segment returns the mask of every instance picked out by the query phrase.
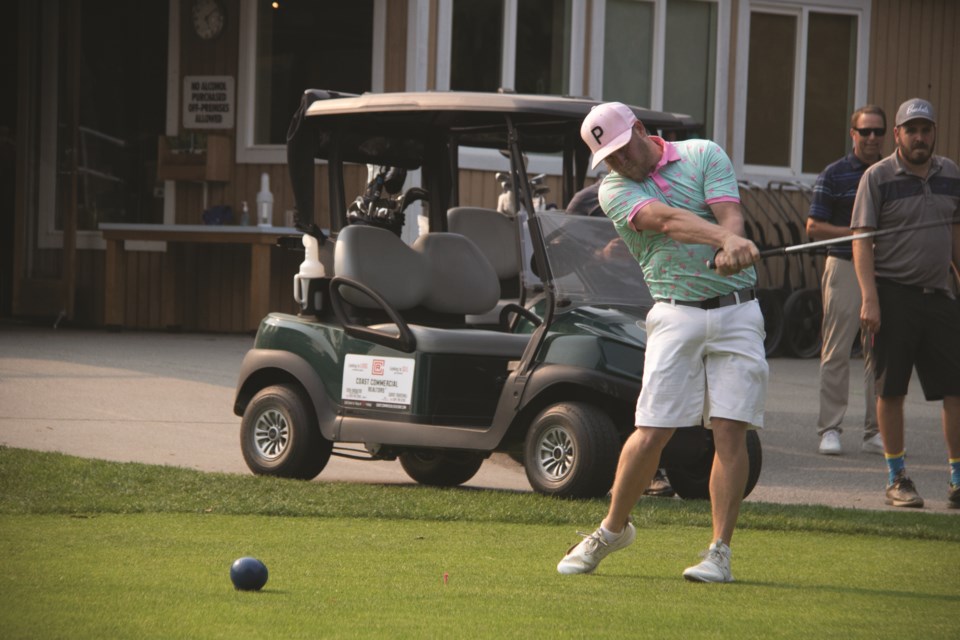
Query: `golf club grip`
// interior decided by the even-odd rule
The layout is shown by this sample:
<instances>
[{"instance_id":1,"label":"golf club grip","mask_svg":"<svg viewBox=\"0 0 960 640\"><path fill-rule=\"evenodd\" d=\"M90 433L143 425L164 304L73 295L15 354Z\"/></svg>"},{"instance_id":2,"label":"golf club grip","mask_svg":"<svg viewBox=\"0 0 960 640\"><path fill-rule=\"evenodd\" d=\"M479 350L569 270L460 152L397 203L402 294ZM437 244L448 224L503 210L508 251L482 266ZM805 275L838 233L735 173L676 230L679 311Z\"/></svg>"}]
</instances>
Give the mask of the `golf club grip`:
<instances>
[{"instance_id":1,"label":"golf club grip","mask_svg":"<svg viewBox=\"0 0 960 640\"><path fill-rule=\"evenodd\" d=\"M779 247L774 249L762 250L759 253L761 259L775 256L784 255L787 253L787 247ZM711 270L716 270L716 263L715 258L707 261L707 268Z\"/></svg>"}]
</instances>

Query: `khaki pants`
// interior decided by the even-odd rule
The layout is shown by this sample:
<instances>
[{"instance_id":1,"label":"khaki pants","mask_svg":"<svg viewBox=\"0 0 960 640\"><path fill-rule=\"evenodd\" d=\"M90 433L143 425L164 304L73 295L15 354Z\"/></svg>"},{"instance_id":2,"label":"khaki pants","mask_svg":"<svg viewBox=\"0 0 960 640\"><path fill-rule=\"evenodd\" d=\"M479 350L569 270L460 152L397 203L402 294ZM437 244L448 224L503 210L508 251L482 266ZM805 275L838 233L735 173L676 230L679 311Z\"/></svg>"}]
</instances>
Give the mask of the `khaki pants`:
<instances>
[{"instance_id":1,"label":"khaki pants","mask_svg":"<svg viewBox=\"0 0 960 640\"><path fill-rule=\"evenodd\" d=\"M841 425L847 409L849 390L850 354L860 326L859 316L861 305L861 296L853 262L833 257L827 257L822 279L823 313L820 377L818 436L833 428L842 433ZM864 440L878 433L875 384L868 345L864 345L864 387L865 403Z\"/></svg>"}]
</instances>

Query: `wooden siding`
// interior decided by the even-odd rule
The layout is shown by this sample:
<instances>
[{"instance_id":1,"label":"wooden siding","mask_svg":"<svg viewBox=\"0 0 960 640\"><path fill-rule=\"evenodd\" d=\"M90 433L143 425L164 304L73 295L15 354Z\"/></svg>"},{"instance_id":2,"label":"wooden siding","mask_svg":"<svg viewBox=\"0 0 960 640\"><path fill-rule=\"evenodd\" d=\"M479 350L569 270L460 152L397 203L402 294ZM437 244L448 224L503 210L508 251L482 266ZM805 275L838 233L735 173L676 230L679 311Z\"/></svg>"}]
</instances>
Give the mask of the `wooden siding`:
<instances>
[{"instance_id":1,"label":"wooden siding","mask_svg":"<svg viewBox=\"0 0 960 640\"><path fill-rule=\"evenodd\" d=\"M956 161L960 160L960 47L957 37L960 32L960 2L952 0L874 0L870 50L869 101L883 107L889 116L888 129L892 129L897 107L906 99L919 96L932 102L937 111L938 139L936 152ZM885 153L892 152L895 144L891 133L885 141Z\"/></svg>"}]
</instances>

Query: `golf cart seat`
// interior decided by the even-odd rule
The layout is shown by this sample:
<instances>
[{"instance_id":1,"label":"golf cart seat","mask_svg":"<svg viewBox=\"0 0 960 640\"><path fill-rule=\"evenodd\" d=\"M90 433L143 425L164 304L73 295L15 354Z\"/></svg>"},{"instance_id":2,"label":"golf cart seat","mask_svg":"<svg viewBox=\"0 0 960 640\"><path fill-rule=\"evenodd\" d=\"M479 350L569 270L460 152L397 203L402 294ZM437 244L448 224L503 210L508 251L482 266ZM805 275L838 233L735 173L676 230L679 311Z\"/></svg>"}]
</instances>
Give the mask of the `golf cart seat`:
<instances>
[{"instance_id":1,"label":"golf cart seat","mask_svg":"<svg viewBox=\"0 0 960 640\"><path fill-rule=\"evenodd\" d=\"M437 232L420 236L412 247L387 230L371 226L351 225L341 231L337 239L335 253L335 275L356 281L378 294L404 324L415 339L415 350L428 353L490 355L515 359L521 356L529 340L529 335L471 328L462 320L466 314L485 312L497 304L500 289L494 269L470 240L460 234ZM381 310L382 306L370 296L350 287L342 287L340 295L350 304L363 309ZM348 323L364 324L374 332L399 339L403 333L396 322L364 323L359 316ZM451 324L450 318L460 318L459 326ZM430 325L433 318L440 319L436 325Z\"/></svg>"},{"instance_id":2,"label":"golf cart seat","mask_svg":"<svg viewBox=\"0 0 960 640\"><path fill-rule=\"evenodd\" d=\"M473 242L492 265L500 282L501 294L502 298L493 309L484 314L475 314L468 317L468 322L479 325L494 325L499 323L500 312L505 305L511 302L517 302L519 298L519 278L520 268L518 227L515 219L496 210L476 207L455 207L448 210L447 216L449 231L468 237Z\"/></svg>"}]
</instances>

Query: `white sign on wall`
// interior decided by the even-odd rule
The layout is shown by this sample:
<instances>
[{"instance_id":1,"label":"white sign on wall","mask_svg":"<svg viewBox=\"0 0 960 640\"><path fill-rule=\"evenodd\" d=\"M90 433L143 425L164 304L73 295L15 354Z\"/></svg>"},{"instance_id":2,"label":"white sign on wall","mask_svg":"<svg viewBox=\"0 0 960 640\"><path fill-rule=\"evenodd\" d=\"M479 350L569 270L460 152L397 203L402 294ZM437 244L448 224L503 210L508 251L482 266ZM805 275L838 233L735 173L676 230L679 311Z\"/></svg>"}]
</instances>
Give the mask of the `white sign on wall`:
<instances>
[{"instance_id":1,"label":"white sign on wall","mask_svg":"<svg viewBox=\"0 0 960 640\"><path fill-rule=\"evenodd\" d=\"M183 125L185 129L231 129L234 125L235 99L235 80L233 76L185 76L183 90Z\"/></svg>"}]
</instances>

